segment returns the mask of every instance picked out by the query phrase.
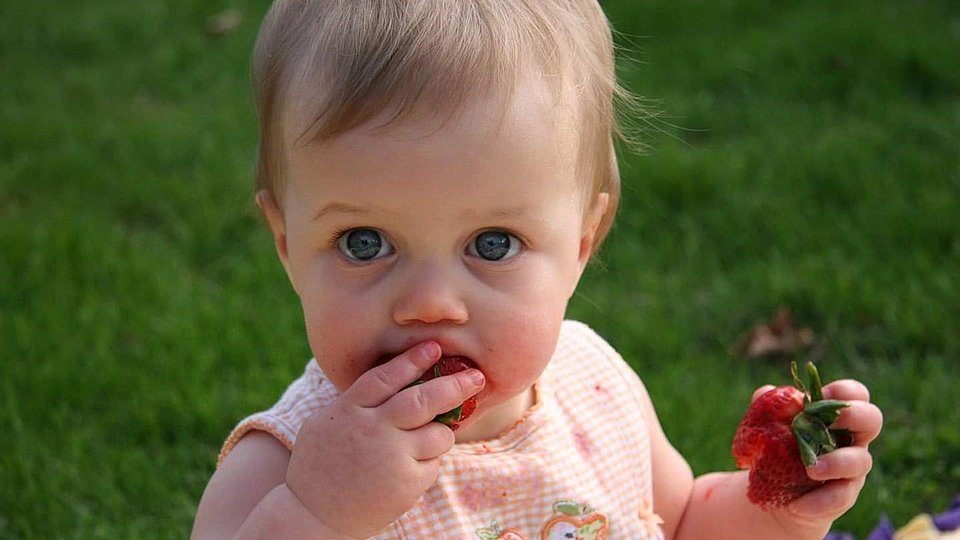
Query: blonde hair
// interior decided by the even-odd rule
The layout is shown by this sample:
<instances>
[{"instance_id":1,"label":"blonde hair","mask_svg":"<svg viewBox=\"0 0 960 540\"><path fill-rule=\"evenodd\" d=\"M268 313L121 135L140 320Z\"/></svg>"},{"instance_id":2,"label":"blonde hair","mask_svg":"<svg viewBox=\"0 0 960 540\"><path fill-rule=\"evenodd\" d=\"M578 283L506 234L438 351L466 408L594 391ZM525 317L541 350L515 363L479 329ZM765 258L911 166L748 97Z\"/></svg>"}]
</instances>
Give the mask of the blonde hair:
<instances>
[{"instance_id":1,"label":"blonde hair","mask_svg":"<svg viewBox=\"0 0 960 540\"><path fill-rule=\"evenodd\" d=\"M415 114L452 114L468 99L492 95L507 100L528 68L533 68L557 84L569 84L576 91L579 143L576 173L593 181L584 183L585 201L594 201L598 193L607 192L610 200L594 240L594 253L610 229L619 202L620 182L612 141L619 131L614 110L614 97L628 95L616 82L611 27L597 0L275 0L262 24L253 53L253 79L259 126L259 144L255 189L270 189L282 194L284 179L285 118L293 104L307 119L297 140L326 141L387 113L385 125L399 122Z\"/></svg>"}]
</instances>

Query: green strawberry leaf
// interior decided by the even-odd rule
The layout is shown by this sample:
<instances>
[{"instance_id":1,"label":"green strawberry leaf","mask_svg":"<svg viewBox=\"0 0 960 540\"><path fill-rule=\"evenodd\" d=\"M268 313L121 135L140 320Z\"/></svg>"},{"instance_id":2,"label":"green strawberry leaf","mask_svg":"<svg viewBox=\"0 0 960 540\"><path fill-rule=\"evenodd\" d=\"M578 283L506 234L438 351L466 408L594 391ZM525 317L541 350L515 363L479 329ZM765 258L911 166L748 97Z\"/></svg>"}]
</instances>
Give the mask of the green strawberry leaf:
<instances>
[{"instance_id":1,"label":"green strawberry leaf","mask_svg":"<svg viewBox=\"0 0 960 540\"><path fill-rule=\"evenodd\" d=\"M824 396L822 392L822 383L817 369L813 363L808 361L806 365L806 370L810 380L810 393L812 401L816 402L824 399Z\"/></svg>"},{"instance_id":2,"label":"green strawberry leaf","mask_svg":"<svg viewBox=\"0 0 960 540\"><path fill-rule=\"evenodd\" d=\"M816 464L818 457L816 451L806 439L802 437L798 437L797 440L801 459L806 466L812 466Z\"/></svg>"},{"instance_id":3,"label":"green strawberry leaf","mask_svg":"<svg viewBox=\"0 0 960 540\"><path fill-rule=\"evenodd\" d=\"M797 364L795 361L791 361L791 373L795 387L803 393L809 398L809 394L806 386L800 378L798 372Z\"/></svg>"},{"instance_id":4,"label":"green strawberry leaf","mask_svg":"<svg viewBox=\"0 0 960 540\"><path fill-rule=\"evenodd\" d=\"M462 410L462 404L451 410L436 416L433 420L449 426L454 422L457 422L461 420Z\"/></svg>"},{"instance_id":5,"label":"green strawberry leaf","mask_svg":"<svg viewBox=\"0 0 960 540\"><path fill-rule=\"evenodd\" d=\"M801 458L806 466L816 465L817 456L833 451L838 447L832 432L822 420L816 416L802 413L795 417L792 423L792 428L797 441Z\"/></svg>"},{"instance_id":6,"label":"green strawberry leaf","mask_svg":"<svg viewBox=\"0 0 960 540\"><path fill-rule=\"evenodd\" d=\"M805 465L810 466L815 465L819 454L824 442L824 432L828 438L829 433L820 421L814 417L803 414L798 414L792 422L793 431L797 440L800 456Z\"/></svg>"},{"instance_id":7,"label":"green strawberry leaf","mask_svg":"<svg viewBox=\"0 0 960 540\"><path fill-rule=\"evenodd\" d=\"M804 414L815 416L829 426L839 417L839 410L850 406L849 402L837 400L822 400L809 403L804 407Z\"/></svg>"},{"instance_id":8,"label":"green strawberry leaf","mask_svg":"<svg viewBox=\"0 0 960 540\"><path fill-rule=\"evenodd\" d=\"M840 410L851 405L845 401L824 399L821 380L817 369L812 362L807 362L805 366L809 381L809 388L800 379L796 362L791 362L791 372L796 387L805 394L805 403L803 411L795 417L792 423L792 429L796 439L800 456L805 465L812 466L816 464L817 456L833 451L839 446L833 434L842 430L830 430L829 427L839 418ZM842 437L844 443L850 439L849 433Z\"/></svg>"}]
</instances>

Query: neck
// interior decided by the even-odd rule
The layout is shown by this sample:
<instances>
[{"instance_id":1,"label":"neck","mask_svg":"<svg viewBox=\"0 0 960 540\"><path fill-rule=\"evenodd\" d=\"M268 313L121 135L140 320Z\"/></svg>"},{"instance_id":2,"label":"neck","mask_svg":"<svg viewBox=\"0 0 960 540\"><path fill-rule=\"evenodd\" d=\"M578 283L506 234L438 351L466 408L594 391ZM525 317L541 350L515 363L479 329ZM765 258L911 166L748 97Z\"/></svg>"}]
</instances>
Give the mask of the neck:
<instances>
[{"instance_id":1,"label":"neck","mask_svg":"<svg viewBox=\"0 0 960 540\"><path fill-rule=\"evenodd\" d=\"M467 443L496 438L516 423L536 403L536 393L533 386L489 411L485 415L456 432L456 443Z\"/></svg>"}]
</instances>

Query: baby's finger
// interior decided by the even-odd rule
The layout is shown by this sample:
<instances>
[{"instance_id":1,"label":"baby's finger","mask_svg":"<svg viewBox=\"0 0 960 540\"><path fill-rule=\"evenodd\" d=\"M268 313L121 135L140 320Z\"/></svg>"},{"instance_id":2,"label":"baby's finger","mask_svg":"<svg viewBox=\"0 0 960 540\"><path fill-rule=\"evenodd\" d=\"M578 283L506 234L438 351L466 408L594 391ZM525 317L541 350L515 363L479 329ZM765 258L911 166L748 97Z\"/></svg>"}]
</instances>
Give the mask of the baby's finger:
<instances>
[{"instance_id":1,"label":"baby's finger","mask_svg":"<svg viewBox=\"0 0 960 540\"><path fill-rule=\"evenodd\" d=\"M417 429L407 432L410 438L410 456L419 461L426 461L434 459L448 452L455 445L455 436L453 431L441 423L435 422L429 422Z\"/></svg>"},{"instance_id":2,"label":"baby's finger","mask_svg":"<svg viewBox=\"0 0 960 540\"><path fill-rule=\"evenodd\" d=\"M866 476L872 468L873 460L872 456L865 448L857 447L844 447L823 455L819 456L815 465L807 468L807 474L811 479L822 481L841 479L848 479Z\"/></svg>"},{"instance_id":3,"label":"baby's finger","mask_svg":"<svg viewBox=\"0 0 960 540\"><path fill-rule=\"evenodd\" d=\"M382 409L387 419L400 429L413 429L418 428L432 421L435 416L454 409L482 389L484 382L483 373L476 369L469 369L464 371L441 377L408 388L392 397L382 405Z\"/></svg>"},{"instance_id":4,"label":"baby's finger","mask_svg":"<svg viewBox=\"0 0 960 540\"><path fill-rule=\"evenodd\" d=\"M851 379L842 379L829 383L823 387L823 392L826 399L846 400L851 401L856 400L870 402L870 393L866 386L858 381Z\"/></svg>"},{"instance_id":5,"label":"baby's finger","mask_svg":"<svg viewBox=\"0 0 960 540\"><path fill-rule=\"evenodd\" d=\"M883 424L883 415L880 409L874 404L864 401L850 401L850 406L841 410L839 418L830 427L836 429L845 429L850 431L853 436L853 445L865 447L879 435Z\"/></svg>"},{"instance_id":6,"label":"baby's finger","mask_svg":"<svg viewBox=\"0 0 960 540\"><path fill-rule=\"evenodd\" d=\"M834 519L848 510L853 506L864 484L864 478L833 480L793 501L788 507L791 513L801 517L811 518Z\"/></svg>"},{"instance_id":7,"label":"baby's finger","mask_svg":"<svg viewBox=\"0 0 960 540\"><path fill-rule=\"evenodd\" d=\"M441 347L436 342L429 341L418 344L387 362L373 368L361 375L343 395L355 404L362 407L376 407L382 404L418 378L428 369L440 359L442 352Z\"/></svg>"}]
</instances>

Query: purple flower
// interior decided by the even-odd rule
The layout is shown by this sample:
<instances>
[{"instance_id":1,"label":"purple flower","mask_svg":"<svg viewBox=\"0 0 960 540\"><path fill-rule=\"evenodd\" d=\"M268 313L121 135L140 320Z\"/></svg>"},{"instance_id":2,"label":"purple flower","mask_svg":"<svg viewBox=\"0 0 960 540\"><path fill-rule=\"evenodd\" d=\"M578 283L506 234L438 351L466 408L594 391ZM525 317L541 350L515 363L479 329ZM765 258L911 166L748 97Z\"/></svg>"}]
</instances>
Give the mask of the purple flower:
<instances>
[{"instance_id":1,"label":"purple flower","mask_svg":"<svg viewBox=\"0 0 960 540\"><path fill-rule=\"evenodd\" d=\"M883 515L878 526L868 535L867 540L893 540L895 531L891 523L886 515Z\"/></svg>"},{"instance_id":2,"label":"purple flower","mask_svg":"<svg viewBox=\"0 0 960 540\"><path fill-rule=\"evenodd\" d=\"M960 496L956 497L948 510L940 514L933 516L934 525L941 531L952 531L960 528Z\"/></svg>"}]
</instances>

